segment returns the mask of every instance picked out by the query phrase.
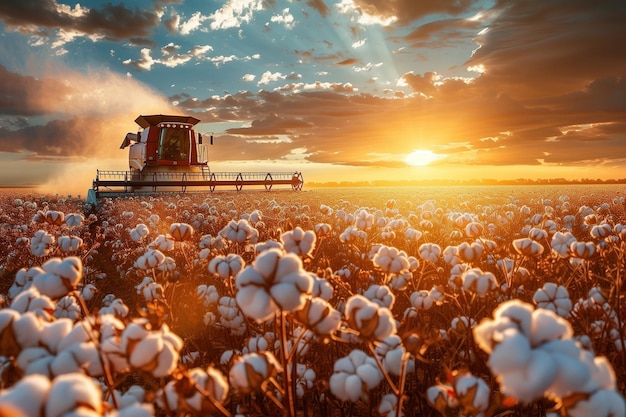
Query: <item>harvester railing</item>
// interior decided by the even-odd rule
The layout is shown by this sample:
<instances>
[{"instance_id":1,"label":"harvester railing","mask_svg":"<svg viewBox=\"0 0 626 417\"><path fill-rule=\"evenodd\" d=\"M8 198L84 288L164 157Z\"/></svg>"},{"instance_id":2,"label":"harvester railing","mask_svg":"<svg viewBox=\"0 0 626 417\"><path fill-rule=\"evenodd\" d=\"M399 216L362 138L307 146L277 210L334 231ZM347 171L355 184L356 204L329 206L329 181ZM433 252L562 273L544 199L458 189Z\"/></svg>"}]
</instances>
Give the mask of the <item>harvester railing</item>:
<instances>
[{"instance_id":1,"label":"harvester railing","mask_svg":"<svg viewBox=\"0 0 626 417\"><path fill-rule=\"evenodd\" d=\"M193 188L197 191L207 190L212 192L218 187L234 187L236 191L241 191L244 186L262 186L269 191L273 186L286 185L297 191L301 190L303 185L303 178L301 172L212 172L207 170L200 172L170 172L164 171L154 172L97 170L96 177L93 182L92 188L97 196L103 194L155 192L164 191L175 191L186 192L189 187Z\"/></svg>"}]
</instances>

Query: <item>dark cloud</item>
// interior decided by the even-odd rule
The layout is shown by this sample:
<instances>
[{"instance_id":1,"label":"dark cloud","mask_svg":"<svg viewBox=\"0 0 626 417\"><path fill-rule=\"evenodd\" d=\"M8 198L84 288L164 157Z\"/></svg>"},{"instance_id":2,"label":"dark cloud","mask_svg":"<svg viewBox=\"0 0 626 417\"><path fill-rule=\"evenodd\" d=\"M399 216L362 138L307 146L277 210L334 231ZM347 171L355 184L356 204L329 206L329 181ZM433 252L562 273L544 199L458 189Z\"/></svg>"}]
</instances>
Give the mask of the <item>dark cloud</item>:
<instances>
[{"instance_id":1,"label":"dark cloud","mask_svg":"<svg viewBox=\"0 0 626 417\"><path fill-rule=\"evenodd\" d=\"M602 0L593 3L585 0L518 1L502 0L495 6L497 16L476 40L480 46L466 64L470 66L483 66L486 72L481 77L482 88L504 91L511 96L522 99L559 95L581 89L597 79L626 73L626 25L626 3L622 0Z\"/></svg>"},{"instance_id":2,"label":"dark cloud","mask_svg":"<svg viewBox=\"0 0 626 417\"><path fill-rule=\"evenodd\" d=\"M479 20L461 19L443 19L426 23L419 26L406 35L401 38L402 43L409 43L412 48L440 48L448 46L453 46L460 43L467 43L472 36L480 30L482 24Z\"/></svg>"},{"instance_id":3,"label":"dark cloud","mask_svg":"<svg viewBox=\"0 0 626 417\"><path fill-rule=\"evenodd\" d=\"M127 7L121 3L115 5L111 3L105 3L97 8L93 8L82 14L77 13L73 14L62 10L56 0L31 0L27 1L0 1L0 18L7 26L20 28L25 27L36 26L51 29L63 29L69 31L77 31L86 34L97 34L112 40L118 40L147 37L159 23L159 18L155 11ZM72 11L76 11L75 7Z\"/></svg>"},{"instance_id":4,"label":"dark cloud","mask_svg":"<svg viewBox=\"0 0 626 417\"><path fill-rule=\"evenodd\" d=\"M323 0L307 0L306 4L310 7L316 10L321 16L326 17L330 14L330 10Z\"/></svg>"},{"instance_id":5,"label":"dark cloud","mask_svg":"<svg viewBox=\"0 0 626 417\"><path fill-rule=\"evenodd\" d=\"M458 15L471 9L479 0L422 0L418 1L412 0L399 0L395 1L383 0L354 0L354 4L361 10L369 14L383 18L397 17L399 25L405 25L429 15L437 14Z\"/></svg>"},{"instance_id":6,"label":"dark cloud","mask_svg":"<svg viewBox=\"0 0 626 417\"><path fill-rule=\"evenodd\" d=\"M311 123L308 123L301 120L284 118L276 114L271 114L261 120L253 120L250 127L235 128L227 129L226 133L233 134L241 134L249 136L266 135L283 135L288 134L298 129L312 127Z\"/></svg>"},{"instance_id":7,"label":"dark cloud","mask_svg":"<svg viewBox=\"0 0 626 417\"><path fill-rule=\"evenodd\" d=\"M30 116L46 114L54 109L54 103L57 99L75 91L56 80L50 78L38 79L31 76L25 76L8 71L4 66L0 65L0 114Z\"/></svg>"},{"instance_id":8,"label":"dark cloud","mask_svg":"<svg viewBox=\"0 0 626 417\"><path fill-rule=\"evenodd\" d=\"M353 58L350 58L346 59L336 63L336 65L341 66L349 66L358 64L360 61L359 59Z\"/></svg>"}]
</instances>

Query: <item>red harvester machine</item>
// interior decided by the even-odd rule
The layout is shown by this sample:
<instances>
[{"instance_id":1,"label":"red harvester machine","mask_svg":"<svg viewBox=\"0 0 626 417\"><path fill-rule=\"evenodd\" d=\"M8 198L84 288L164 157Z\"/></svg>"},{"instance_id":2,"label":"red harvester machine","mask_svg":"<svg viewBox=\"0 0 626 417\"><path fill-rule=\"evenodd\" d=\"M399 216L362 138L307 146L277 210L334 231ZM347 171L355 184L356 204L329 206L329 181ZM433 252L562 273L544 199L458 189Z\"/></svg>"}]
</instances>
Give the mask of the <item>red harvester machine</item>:
<instances>
[{"instance_id":1,"label":"red harvester machine","mask_svg":"<svg viewBox=\"0 0 626 417\"><path fill-rule=\"evenodd\" d=\"M301 172L212 172L208 165L208 151L201 134L195 132L194 127L200 120L190 116L160 115L141 115L134 121L143 129L135 133L128 133L119 149L129 148L129 171L113 171L97 170L96 177L87 197L88 202L96 204L99 198L135 193L153 194L166 191L173 192L186 192L191 189L195 191L213 191L218 187L233 187L238 192L245 186L255 186L270 190L275 186L289 186L294 190L302 190L303 178ZM212 135L210 139L211 145L213 140Z\"/></svg>"}]
</instances>

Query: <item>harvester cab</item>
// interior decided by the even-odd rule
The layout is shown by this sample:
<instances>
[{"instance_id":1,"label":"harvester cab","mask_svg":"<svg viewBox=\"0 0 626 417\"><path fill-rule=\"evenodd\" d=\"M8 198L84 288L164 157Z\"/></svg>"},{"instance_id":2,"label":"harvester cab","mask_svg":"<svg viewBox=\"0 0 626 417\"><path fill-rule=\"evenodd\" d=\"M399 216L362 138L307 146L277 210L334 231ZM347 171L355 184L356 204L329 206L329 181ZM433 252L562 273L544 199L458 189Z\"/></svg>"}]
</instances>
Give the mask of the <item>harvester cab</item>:
<instances>
[{"instance_id":1,"label":"harvester cab","mask_svg":"<svg viewBox=\"0 0 626 417\"><path fill-rule=\"evenodd\" d=\"M200 120L187 116L175 116L154 115L150 116L140 116L134 121L144 129L135 133L128 133L119 149L124 149L129 146L129 169L143 171L146 167L163 166L207 166L208 160L206 146L202 144L202 136L195 133L193 128Z\"/></svg>"},{"instance_id":2,"label":"harvester cab","mask_svg":"<svg viewBox=\"0 0 626 417\"><path fill-rule=\"evenodd\" d=\"M212 172L208 165L208 146L203 143L202 135L195 132L194 127L200 120L190 116L160 115L141 115L134 120L142 129L134 133L127 133L121 144L119 149L128 149L129 171L112 171L98 170L91 189L87 192L87 202L97 205L98 198L106 196L116 196L130 193L137 194L145 193L154 194L162 192L187 192L189 188L198 191L214 191L216 187L231 186L240 192L244 186L260 186L270 191L273 186L289 185L293 190L302 190L303 180L301 172ZM213 135L209 141L213 145Z\"/></svg>"}]
</instances>

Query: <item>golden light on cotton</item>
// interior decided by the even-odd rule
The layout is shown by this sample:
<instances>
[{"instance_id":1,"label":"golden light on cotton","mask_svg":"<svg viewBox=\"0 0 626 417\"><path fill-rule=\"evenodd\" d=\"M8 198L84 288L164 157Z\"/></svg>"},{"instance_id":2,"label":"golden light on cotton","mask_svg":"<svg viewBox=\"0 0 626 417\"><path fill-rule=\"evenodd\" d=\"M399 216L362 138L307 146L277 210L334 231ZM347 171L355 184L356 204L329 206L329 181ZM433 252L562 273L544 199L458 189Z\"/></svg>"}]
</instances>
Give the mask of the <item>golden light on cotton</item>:
<instances>
[{"instance_id":1,"label":"golden light on cotton","mask_svg":"<svg viewBox=\"0 0 626 417\"><path fill-rule=\"evenodd\" d=\"M415 150L406 156L404 160L408 165L415 166L426 166L434 162L443 158L443 156L436 154L429 150Z\"/></svg>"}]
</instances>

